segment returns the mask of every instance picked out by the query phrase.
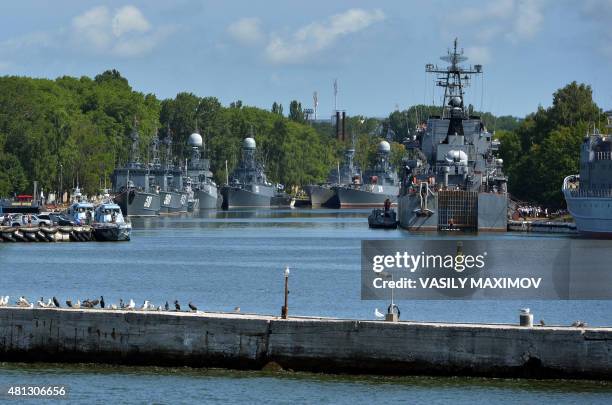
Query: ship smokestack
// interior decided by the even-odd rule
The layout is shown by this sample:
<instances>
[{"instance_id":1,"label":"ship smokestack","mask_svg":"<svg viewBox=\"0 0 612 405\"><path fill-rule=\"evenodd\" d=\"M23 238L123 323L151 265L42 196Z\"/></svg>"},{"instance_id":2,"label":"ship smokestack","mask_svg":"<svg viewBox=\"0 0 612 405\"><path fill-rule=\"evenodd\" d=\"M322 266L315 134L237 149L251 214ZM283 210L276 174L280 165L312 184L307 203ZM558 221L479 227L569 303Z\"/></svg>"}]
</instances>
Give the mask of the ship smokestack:
<instances>
[{"instance_id":1,"label":"ship smokestack","mask_svg":"<svg viewBox=\"0 0 612 405\"><path fill-rule=\"evenodd\" d=\"M345 127L346 121L346 112L344 111L342 111L342 140L343 142L346 141L346 125Z\"/></svg>"}]
</instances>

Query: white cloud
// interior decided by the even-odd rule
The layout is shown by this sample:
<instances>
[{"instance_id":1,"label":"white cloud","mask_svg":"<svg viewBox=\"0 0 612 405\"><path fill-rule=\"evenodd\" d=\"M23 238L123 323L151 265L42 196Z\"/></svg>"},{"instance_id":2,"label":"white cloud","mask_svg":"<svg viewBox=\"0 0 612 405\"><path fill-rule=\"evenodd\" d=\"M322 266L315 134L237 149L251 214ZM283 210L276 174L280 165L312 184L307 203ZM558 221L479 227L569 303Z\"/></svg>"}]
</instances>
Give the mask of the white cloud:
<instances>
[{"instance_id":1,"label":"white cloud","mask_svg":"<svg viewBox=\"0 0 612 405\"><path fill-rule=\"evenodd\" d=\"M512 31L508 35L508 39L514 42L517 42L524 39L529 39L535 36L535 35L540 29L543 18L541 10L541 2L530 0L520 0L517 5L517 11Z\"/></svg>"},{"instance_id":2,"label":"white cloud","mask_svg":"<svg viewBox=\"0 0 612 405\"><path fill-rule=\"evenodd\" d=\"M472 7L461 10L452 16L452 20L459 21L466 25L479 23L490 19L503 18L513 12L514 6L514 0L498 0L489 2L485 7Z\"/></svg>"},{"instance_id":3,"label":"white cloud","mask_svg":"<svg viewBox=\"0 0 612 405\"><path fill-rule=\"evenodd\" d=\"M106 6L95 7L72 19L72 34L74 41L88 50L98 53L124 57L135 57L149 52L154 48L173 31L172 27L166 26L155 29L138 8L128 5L111 12Z\"/></svg>"},{"instance_id":4,"label":"white cloud","mask_svg":"<svg viewBox=\"0 0 612 405\"><path fill-rule=\"evenodd\" d=\"M453 31L470 32L476 42L483 44L495 41L499 41L502 37L513 43L528 40L534 37L541 28L543 21L542 9L546 0L494 0L481 7L472 7L461 9L451 17L446 18L444 27Z\"/></svg>"},{"instance_id":5,"label":"white cloud","mask_svg":"<svg viewBox=\"0 0 612 405\"><path fill-rule=\"evenodd\" d=\"M106 48L111 41L110 31L107 29L110 24L110 14L108 8L104 6L99 6L89 10L84 13L73 18L72 23L73 30L80 38L83 42L87 42L95 47L99 49Z\"/></svg>"},{"instance_id":6,"label":"white cloud","mask_svg":"<svg viewBox=\"0 0 612 405\"><path fill-rule=\"evenodd\" d=\"M593 36L597 42L600 53L612 60L612 29L610 29L610 21L612 21L612 0L585 0L582 6L581 15L587 20L587 24L591 25L596 31L596 35Z\"/></svg>"},{"instance_id":7,"label":"white cloud","mask_svg":"<svg viewBox=\"0 0 612 405\"><path fill-rule=\"evenodd\" d=\"M138 8L129 5L121 8L117 11L112 20L112 29L113 33L117 38L129 32L138 32L142 33L151 30L151 25L142 14Z\"/></svg>"},{"instance_id":8,"label":"white cloud","mask_svg":"<svg viewBox=\"0 0 612 405\"><path fill-rule=\"evenodd\" d=\"M242 18L230 24L227 28L229 35L235 40L244 45L255 45L264 41L265 35L261 28L261 23L259 19L251 17L252 18Z\"/></svg>"},{"instance_id":9,"label":"white cloud","mask_svg":"<svg viewBox=\"0 0 612 405\"><path fill-rule=\"evenodd\" d=\"M332 46L339 38L365 29L373 24L383 20L385 16L381 10L375 10L369 11L361 9L350 9L343 13L332 16L325 23L315 22L300 28L287 38L273 34L265 50L265 54L268 60L274 63L285 64L298 63L319 52Z\"/></svg>"},{"instance_id":10,"label":"white cloud","mask_svg":"<svg viewBox=\"0 0 612 405\"><path fill-rule=\"evenodd\" d=\"M475 64L487 64L491 61L491 56L489 48L485 46L473 46L467 47L464 51L465 55Z\"/></svg>"}]
</instances>

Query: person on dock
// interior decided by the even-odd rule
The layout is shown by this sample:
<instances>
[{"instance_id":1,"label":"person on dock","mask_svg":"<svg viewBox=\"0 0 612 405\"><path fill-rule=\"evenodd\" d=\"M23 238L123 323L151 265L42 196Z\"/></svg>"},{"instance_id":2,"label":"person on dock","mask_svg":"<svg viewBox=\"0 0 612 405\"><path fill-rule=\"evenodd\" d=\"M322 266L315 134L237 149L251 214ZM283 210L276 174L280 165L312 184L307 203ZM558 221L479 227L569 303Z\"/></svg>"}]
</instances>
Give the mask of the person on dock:
<instances>
[{"instance_id":1,"label":"person on dock","mask_svg":"<svg viewBox=\"0 0 612 405\"><path fill-rule=\"evenodd\" d=\"M389 216L389 214L391 207L391 202L389 198L387 198L384 202L384 212L385 216Z\"/></svg>"}]
</instances>

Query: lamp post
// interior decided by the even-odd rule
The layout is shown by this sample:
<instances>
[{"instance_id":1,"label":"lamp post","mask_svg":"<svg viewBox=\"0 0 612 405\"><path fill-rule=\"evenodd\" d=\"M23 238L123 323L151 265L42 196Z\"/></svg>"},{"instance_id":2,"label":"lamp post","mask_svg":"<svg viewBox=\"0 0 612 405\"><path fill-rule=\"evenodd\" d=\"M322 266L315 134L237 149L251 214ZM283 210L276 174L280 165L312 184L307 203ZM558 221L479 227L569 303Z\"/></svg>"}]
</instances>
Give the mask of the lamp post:
<instances>
[{"instance_id":1,"label":"lamp post","mask_svg":"<svg viewBox=\"0 0 612 405\"><path fill-rule=\"evenodd\" d=\"M59 193L60 203L64 204L63 203L63 165L64 164L60 163L60 186Z\"/></svg>"},{"instance_id":2,"label":"lamp post","mask_svg":"<svg viewBox=\"0 0 612 405\"><path fill-rule=\"evenodd\" d=\"M288 317L288 296L289 292L288 287L288 281L290 272L289 267L286 267L284 271L284 277L285 281L284 286L284 305L281 310L281 318L283 319L287 319Z\"/></svg>"}]
</instances>

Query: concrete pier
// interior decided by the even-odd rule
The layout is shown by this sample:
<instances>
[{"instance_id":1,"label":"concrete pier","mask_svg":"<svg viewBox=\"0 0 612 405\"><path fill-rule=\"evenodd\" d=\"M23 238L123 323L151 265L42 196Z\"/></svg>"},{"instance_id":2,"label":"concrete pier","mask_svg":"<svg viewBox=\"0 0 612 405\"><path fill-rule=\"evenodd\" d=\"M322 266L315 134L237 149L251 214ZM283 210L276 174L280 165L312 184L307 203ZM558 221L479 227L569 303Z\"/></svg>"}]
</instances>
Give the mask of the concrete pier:
<instances>
[{"instance_id":1,"label":"concrete pier","mask_svg":"<svg viewBox=\"0 0 612 405\"><path fill-rule=\"evenodd\" d=\"M246 314L169 312L80 309L38 309L2 307L0 311L0 361L101 362L105 363L260 369L273 360L286 369L336 373L388 374L469 375L501 377L569 378L612 379L612 328L586 328L543 326L529 327L501 324L460 324L370 321L299 317L284 320L278 317Z\"/></svg>"}]
</instances>

